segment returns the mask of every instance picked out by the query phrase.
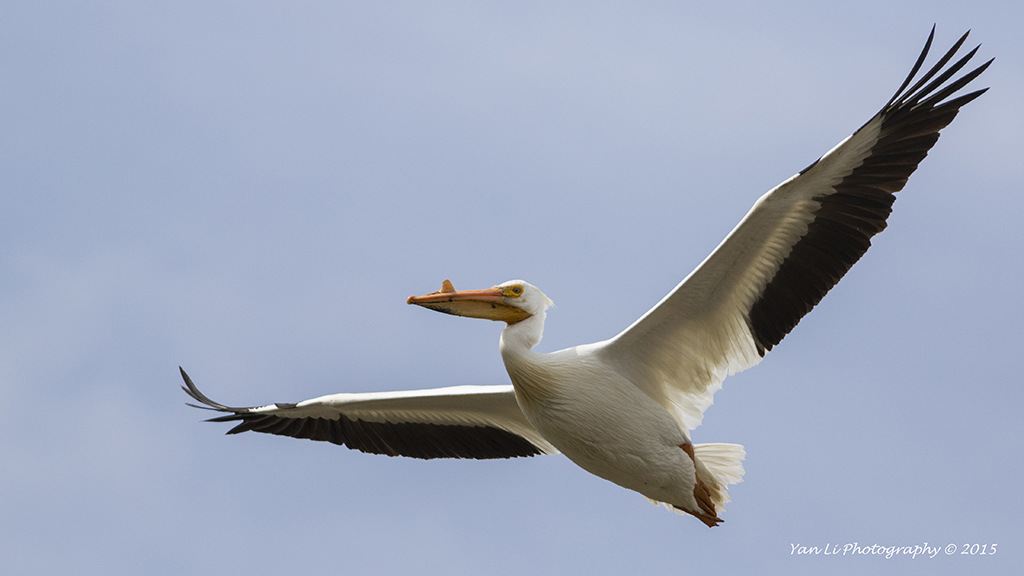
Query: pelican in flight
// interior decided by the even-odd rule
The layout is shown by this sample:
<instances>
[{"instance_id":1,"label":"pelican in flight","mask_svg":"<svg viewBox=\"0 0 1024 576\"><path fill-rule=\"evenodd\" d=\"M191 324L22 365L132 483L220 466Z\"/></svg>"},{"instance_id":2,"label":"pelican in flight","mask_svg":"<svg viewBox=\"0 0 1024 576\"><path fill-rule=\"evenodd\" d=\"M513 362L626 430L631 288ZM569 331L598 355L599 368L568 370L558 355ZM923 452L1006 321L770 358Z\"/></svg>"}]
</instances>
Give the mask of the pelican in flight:
<instances>
[{"instance_id":1,"label":"pelican in flight","mask_svg":"<svg viewBox=\"0 0 1024 576\"><path fill-rule=\"evenodd\" d=\"M561 453L585 470L677 512L692 515L711 528L720 522L724 504L730 501L727 485L742 481L744 448L736 444L694 444L690 437L726 376L756 365L809 312L867 250L872 236L884 230L895 196L961 108L986 90L957 94L988 67L992 60L954 79L978 48L947 66L966 39L965 35L912 86L934 38L934 26L922 52L898 92L863 126L802 171L763 195L722 243L661 301L619 334L607 340L548 353L535 352L551 302L539 289L522 280L508 281L483 290L457 291L447 279L439 292L408 298L408 303L448 314L505 322L498 347L512 385L498 386L460 386L414 391L333 394L299 402L240 408L226 406L206 398L182 369L183 389L204 408L226 413L210 420L237 422L228 434L253 431L329 442L365 452L417 458L506 458Z\"/></svg>"}]
</instances>

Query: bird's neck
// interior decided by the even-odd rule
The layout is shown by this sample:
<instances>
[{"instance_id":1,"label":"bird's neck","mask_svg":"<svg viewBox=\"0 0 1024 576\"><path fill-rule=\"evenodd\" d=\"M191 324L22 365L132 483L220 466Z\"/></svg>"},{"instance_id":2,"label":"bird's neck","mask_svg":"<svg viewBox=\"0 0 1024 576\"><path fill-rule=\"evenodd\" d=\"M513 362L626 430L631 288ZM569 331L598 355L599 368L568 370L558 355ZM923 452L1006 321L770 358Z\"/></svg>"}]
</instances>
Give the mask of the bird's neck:
<instances>
[{"instance_id":1,"label":"bird's neck","mask_svg":"<svg viewBox=\"0 0 1024 576\"><path fill-rule=\"evenodd\" d=\"M531 349L541 341L545 314L541 313L514 324L508 325L502 332L499 347L504 364L516 391L517 400L529 419L529 413L540 405L555 392L555 384L549 376L548 355L535 352Z\"/></svg>"},{"instance_id":2,"label":"bird's neck","mask_svg":"<svg viewBox=\"0 0 1024 576\"><path fill-rule=\"evenodd\" d=\"M507 326L502 332L499 345L500 351L503 357L527 356L533 354L532 350L541 340L543 332L545 314L541 312L526 319Z\"/></svg>"}]
</instances>

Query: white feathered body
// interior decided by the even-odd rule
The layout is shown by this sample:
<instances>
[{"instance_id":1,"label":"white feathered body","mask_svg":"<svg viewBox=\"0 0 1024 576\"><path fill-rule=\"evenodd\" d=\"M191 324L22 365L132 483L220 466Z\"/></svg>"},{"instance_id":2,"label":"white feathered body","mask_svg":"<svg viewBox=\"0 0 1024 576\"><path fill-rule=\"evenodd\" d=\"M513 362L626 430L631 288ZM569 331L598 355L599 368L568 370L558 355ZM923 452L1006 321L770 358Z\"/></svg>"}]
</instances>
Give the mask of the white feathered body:
<instances>
[{"instance_id":1,"label":"white feathered body","mask_svg":"<svg viewBox=\"0 0 1024 576\"><path fill-rule=\"evenodd\" d=\"M690 443L687 433L669 412L634 384L601 360L599 352L601 344L583 345L547 354L533 352L531 348L538 340L543 318L542 314L506 328L502 336L501 353L516 392L516 399L527 418L543 437L577 465L591 473L668 506L688 511L700 510L693 494L697 475L711 488L718 505L728 501L724 480L718 481L700 462L699 456L694 460L680 447ZM742 458L742 448L735 445L702 445L697 451L723 447Z\"/></svg>"}]
</instances>

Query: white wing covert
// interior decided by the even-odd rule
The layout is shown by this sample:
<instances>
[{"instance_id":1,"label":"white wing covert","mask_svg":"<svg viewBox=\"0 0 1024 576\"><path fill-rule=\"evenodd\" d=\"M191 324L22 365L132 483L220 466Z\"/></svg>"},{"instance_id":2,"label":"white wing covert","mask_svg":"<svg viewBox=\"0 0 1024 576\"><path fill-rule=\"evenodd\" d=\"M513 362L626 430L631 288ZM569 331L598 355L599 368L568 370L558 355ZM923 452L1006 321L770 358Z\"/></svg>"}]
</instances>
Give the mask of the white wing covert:
<instances>
[{"instance_id":1,"label":"white wing covert","mask_svg":"<svg viewBox=\"0 0 1024 576\"><path fill-rule=\"evenodd\" d=\"M517 405L512 386L460 386L426 390L373 393L346 393L324 396L297 403L275 404L260 407L234 408L213 401L200 392L186 373L181 369L185 392L203 405L191 405L228 414L208 420L213 422L239 421L227 434L251 431L329 442L369 453L425 459L450 458L493 459L558 453L529 423Z\"/></svg>"},{"instance_id":2,"label":"white wing covert","mask_svg":"<svg viewBox=\"0 0 1024 576\"><path fill-rule=\"evenodd\" d=\"M944 67L968 37L966 33L911 89L905 90L921 67L934 37L934 26L924 49L904 83L889 102L871 120L811 165L762 196L739 224L713 252L665 298L618 336L597 345L597 352L677 417L688 430L697 427L725 377L754 365L806 315L868 249L871 237L884 229L895 196L937 140L939 131L952 121L961 107L983 93L985 88L944 102L985 70L991 60L943 87L976 53L977 47L943 71Z\"/></svg>"}]
</instances>

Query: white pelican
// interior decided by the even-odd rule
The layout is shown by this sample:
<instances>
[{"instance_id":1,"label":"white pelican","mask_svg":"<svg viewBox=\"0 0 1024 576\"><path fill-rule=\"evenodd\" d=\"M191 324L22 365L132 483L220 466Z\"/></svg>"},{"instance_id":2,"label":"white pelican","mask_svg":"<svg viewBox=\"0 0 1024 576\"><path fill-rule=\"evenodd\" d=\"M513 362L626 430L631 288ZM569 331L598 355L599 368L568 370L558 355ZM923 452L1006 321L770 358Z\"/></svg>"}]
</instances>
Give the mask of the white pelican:
<instances>
[{"instance_id":1,"label":"white pelican","mask_svg":"<svg viewBox=\"0 0 1024 576\"><path fill-rule=\"evenodd\" d=\"M580 467L680 513L692 514L709 527L719 524L723 505L730 500L726 485L742 481L744 449L736 444L693 444L688 432L696 427L726 376L753 366L795 326L866 251L872 236L884 229L895 196L961 107L986 91L980 90L949 99L986 69L992 60L950 82L978 49L946 67L967 37L966 33L923 77L908 89L926 57L934 35L934 26L924 49L897 93L873 118L814 163L762 196L729 236L693 272L636 322L609 340L545 354L532 351L539 342L550 301L538 288L518 279L483 290L456 291L447 279L439 292L410 298L407 302L445 313L506 322L498 346L512 385L500 386L462 386L416 391L335 394L293 403L237 409L214 402L201 393L182 369L186 392L206 408L228 413L211 421L241 421L228 434L250 430L335 443L365 452L419 458L502 458L562 453Z\"/></svg>"}]
</instances>

